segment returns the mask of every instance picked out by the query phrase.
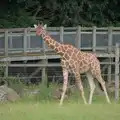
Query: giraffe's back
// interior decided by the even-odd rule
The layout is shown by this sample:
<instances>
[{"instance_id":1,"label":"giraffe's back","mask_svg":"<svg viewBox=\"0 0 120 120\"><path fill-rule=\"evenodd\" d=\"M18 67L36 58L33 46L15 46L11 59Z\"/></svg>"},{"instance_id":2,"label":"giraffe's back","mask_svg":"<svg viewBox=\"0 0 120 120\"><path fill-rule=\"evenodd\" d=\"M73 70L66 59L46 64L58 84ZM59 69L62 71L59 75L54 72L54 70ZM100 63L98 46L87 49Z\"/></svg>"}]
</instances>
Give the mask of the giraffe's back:
<instances>
[{"instance_id":1,"label":"giraffe's back","mask_svg":"<svg viewBox=\"0 0 120 120\"><path fill-rule=\"evenodd\" d=\"M84 52L81 51L74 47L70 45L66 45L65 51L62 58L62 63L63 67L67 68L69 70L74 72L76 70L80 72L78 73L83 73L88 71L95 72L95 70L99 70L100 68L99 62L95 55L90 53Z\"/></svg>"}]
</instances>

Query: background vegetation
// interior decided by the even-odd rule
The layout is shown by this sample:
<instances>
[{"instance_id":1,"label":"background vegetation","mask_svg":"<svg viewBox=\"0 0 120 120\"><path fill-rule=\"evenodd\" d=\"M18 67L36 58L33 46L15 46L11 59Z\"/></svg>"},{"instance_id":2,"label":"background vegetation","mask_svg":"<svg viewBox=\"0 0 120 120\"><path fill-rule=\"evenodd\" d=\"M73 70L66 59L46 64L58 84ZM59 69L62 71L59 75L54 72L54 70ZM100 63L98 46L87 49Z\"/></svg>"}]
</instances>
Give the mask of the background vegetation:
<instances>
[{"instance_id":1,"label":"background vegetation","mask_svg":"<svg viewBox=\"0 0 120 120\"><path fill-rule=\"evenodd\" d=\"M43 21L43 22L48 24L48 26L62 26L60 25L67 26L75 26L79 24L79 25L84 26L90 26L94 25L99 26L120 26L120 0L74 0L74 3L73 0L32 0L1 0L0 9L0 28L19 27L26 27L31 26L39 20L39 21Z\"/></svg>"}]
</instances>

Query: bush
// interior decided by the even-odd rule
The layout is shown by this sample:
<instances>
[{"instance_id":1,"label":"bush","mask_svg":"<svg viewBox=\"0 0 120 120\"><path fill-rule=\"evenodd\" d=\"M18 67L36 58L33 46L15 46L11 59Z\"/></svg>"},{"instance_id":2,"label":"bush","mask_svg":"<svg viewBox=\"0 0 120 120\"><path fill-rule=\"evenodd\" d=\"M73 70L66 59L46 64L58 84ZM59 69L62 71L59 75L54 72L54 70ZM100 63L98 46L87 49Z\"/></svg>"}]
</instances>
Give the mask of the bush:
<instances>
[{"instance_id":1,"label":"bush","mask_svg":"<svg viewBox=\"0 0 120 120\"><path fill-rule=\"evenodd\" d=\"M36 94L35 99L38 101L50 101L54 99L53 96L53 94L57 87L54 83L54 85L52 84L48 87L44 86L46 85L40 84L38 90L39 88L39 92L40 93Z\"/></svg>"}]
</instances>

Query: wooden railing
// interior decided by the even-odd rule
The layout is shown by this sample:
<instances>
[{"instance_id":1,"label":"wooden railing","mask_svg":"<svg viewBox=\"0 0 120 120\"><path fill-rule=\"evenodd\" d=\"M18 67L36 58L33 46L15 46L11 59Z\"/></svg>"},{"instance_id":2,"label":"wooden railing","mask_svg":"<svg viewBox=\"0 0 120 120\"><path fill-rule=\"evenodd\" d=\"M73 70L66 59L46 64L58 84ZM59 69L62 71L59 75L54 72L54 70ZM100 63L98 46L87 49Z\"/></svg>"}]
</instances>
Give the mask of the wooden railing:
<instances>
[{"instance_id":1,"label":"wooden railing","mask_svg":"<svg viewBox=\"0 0 120 120\"><path fill-rule=\"evenodd\" d=\"M114 48L116 43L120 43L120 28L118 27L99 28L95 27L85 28L87 27L82 27L78 26L78 27L67 28L61 27L50 27L47 29L51 36L56 40L62 43L65 43L72 44L78 48L83 50L94 51L92 52L101 51L110 53L112 52ZM36 52L45 51L49 51L52 49L48 49L47 45L45 44L41 38L36 36L34 28L17 28L13 29L0 29L0 54L1 52L0 56L6 57L14 53L21 53L22 57L24 55L28 55L25 53L31 52L35 53Z\"/></svg>"}]
</instances>

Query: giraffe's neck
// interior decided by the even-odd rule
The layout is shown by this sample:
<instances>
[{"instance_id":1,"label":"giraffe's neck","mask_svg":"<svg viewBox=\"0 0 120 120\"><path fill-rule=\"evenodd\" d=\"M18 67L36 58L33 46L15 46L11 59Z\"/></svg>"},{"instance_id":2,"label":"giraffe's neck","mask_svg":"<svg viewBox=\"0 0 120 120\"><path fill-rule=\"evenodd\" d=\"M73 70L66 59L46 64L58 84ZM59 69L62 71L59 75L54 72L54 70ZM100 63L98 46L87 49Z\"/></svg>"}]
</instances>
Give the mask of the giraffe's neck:
<instances>
[{"instance_id":1,"label":"giraffe's neck","mask_svg":"<svg viewBox=\"0 0 120 120\"><path fill-rule=\"evenodd\" d=\"M59 49L58 49L62 44L53 39L45 30L43 30L42 35L43 40L47 43L48 46L53 49L58 53L59 53Z\"/></svg>"}]
</instances>

